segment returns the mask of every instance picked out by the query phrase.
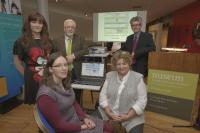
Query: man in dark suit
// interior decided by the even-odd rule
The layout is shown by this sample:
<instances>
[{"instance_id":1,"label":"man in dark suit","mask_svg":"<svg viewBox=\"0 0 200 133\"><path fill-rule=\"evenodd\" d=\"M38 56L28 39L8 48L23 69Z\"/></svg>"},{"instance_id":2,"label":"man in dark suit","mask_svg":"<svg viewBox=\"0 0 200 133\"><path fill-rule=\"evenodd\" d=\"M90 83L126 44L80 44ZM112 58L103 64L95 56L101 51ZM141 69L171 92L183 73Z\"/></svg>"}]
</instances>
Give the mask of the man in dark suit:
<instances>
[{"instance_id":1,"label":"man in dark suit","mask_svg":"<svg viewBox=\"0 0 200 133\"><path fill-rule=\"evenodd\" d=\"M85 39L80 36L76 34L75 33L76 27L76 23L75 21L71 19L68 19L64 21L64 36L63 36L60 38L56 39L56 46L58 51L62 51L66 56L69 64L70 64L68 68L71 73L71 79L72 81L79 77L80 77L81 66L81 62L83 59L83 55L88 54L88 48ZM76 95L76 99L79 103L80 102L80 98L81 92L80 90L74 90Z\"/></svg>"},{"instance_id":2,"label":"man in dark suit","mask_svg":"<svg viewBox=\"0 0 200 133\"><path fill-rule=\"evenodd\" d=\"M147 76L148 66L148 53L155 50L155 46L153 40L152 35L146 32L142 32L141 30L142 26L142 18L138 16L135 17L134 17L130 20L130 24L133 32L135 33L127 37L126 41L124 45L122 45L121 50L127 51L131 54L133 59L132 62L132 68L133 70L142 74L143 74L145 78Z\"/></svg>"}]
</instances>

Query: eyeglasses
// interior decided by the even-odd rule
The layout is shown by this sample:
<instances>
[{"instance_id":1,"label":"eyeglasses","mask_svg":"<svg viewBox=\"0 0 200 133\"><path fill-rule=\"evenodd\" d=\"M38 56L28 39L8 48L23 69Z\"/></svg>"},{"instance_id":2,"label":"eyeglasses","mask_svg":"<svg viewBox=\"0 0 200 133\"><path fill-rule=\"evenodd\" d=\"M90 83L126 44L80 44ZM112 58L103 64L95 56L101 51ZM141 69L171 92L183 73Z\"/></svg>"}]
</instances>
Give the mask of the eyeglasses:
<instances>
[{"instance_id":1,"label":"eyeglasses","mask_svg":"<svg viewBox=\"0 0 200 133\"><path fill-rule=\"evenodd\" d=\"M64 67L64 68L68 68L68 64L58 64L51 67L59 68L60 69Z\"/></svg>"},{"instance_id":2,"label":"eyeglasses","mask_svg":"<svg viewBox=\"0 0 200 133\"><path fill-rule=\"evenodd\" d=\"M139 24L131 24L131 27L141 26L140 22Z\"/></svg>"}]
</instances>

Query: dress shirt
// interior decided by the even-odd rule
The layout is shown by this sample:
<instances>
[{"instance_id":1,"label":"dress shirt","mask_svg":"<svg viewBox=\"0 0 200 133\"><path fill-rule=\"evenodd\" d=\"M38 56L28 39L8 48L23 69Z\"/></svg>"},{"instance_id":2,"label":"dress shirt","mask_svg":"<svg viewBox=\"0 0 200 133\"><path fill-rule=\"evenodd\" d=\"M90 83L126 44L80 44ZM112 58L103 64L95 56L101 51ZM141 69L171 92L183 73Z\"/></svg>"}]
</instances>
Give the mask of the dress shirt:
<instances>
[{"instance_id":1,"label":"dress shirt","mask_svg":"<svg viewBox=\"0 0 200 133\"><path fill-rule=\"evenodd\" d=\"M119 114L119 102L122 90L124 89L125 85L126 82L129 76L129 72L130 73L129 71L123 78L121 81L118 75L117 78L117 79L120 84L119 88L118 89L117 98L115 102L114 106L112 110L115 114Z\"/></svg>"},{"instance_id":2,"label":"dress shirt","mask_svg":"<svg viewBox=\"0 0 200 133\"><path fill-rule=\"evenodd\" d=\"M134 38L136 38L136 41L137 43L140 36L140 33L142 32L136 32L138 33L134 33Z\"/></svg>"}]
</instances>

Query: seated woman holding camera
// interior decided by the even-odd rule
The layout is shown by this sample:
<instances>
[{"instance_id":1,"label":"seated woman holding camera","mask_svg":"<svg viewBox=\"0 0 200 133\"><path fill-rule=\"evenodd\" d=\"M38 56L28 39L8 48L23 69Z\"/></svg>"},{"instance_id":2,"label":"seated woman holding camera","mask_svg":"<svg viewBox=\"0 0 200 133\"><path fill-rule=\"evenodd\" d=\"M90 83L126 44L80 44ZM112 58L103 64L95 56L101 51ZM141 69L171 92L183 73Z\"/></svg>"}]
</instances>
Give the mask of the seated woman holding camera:
<instances>
[{"instance_id":1,"label":"seated woman holding camera","mask_svg":"<svg viewBox=\"0 0 200 133\"><path fill-rule=\"evenodd\" d=\"M113 131L113 127L108 124L104 123L102 120L86 115L83 111L79 105L75 100L75 95L73 90L71 87L69 79L67 76L68 74L68 65L66 57L62 55L62 53L57 52L59 53L54 53L50 56L44 71L40 89L39 90L37 96L37 105L39 109L45 117L47 120L55 130L56 132L63 133L69 132L70 133L112 133Z\"/></svg>"}]
</instances>

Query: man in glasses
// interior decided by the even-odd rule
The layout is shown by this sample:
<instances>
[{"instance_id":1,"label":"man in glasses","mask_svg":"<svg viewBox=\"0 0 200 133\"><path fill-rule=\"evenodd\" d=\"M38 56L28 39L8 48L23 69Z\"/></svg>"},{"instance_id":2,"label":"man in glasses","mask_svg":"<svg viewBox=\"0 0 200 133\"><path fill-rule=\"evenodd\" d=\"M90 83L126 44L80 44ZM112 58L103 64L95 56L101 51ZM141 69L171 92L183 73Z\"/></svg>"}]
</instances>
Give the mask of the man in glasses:
<instances>
[{"instance_id":1,"label":"man in glasses","mask_svg":"<svg viewBox=\"0 0 200 133\"><path fill-rule=\"evenodd\" d=\"M130 24L133 32L134 32L132 35L128 36L124 45L122 45L121 50L128 51L132 56L132 68L133 70L142 74L143 74L145 78L147 75L148 67L147 69L148 63L148 53L155 50L155 47L152 36L150 33L144 32L141 31L142 25L142 18L138 16L135 17L134 17L130 20Z\"/></svg>"}]
</instances>

